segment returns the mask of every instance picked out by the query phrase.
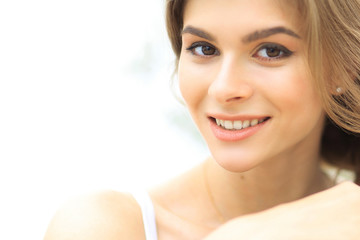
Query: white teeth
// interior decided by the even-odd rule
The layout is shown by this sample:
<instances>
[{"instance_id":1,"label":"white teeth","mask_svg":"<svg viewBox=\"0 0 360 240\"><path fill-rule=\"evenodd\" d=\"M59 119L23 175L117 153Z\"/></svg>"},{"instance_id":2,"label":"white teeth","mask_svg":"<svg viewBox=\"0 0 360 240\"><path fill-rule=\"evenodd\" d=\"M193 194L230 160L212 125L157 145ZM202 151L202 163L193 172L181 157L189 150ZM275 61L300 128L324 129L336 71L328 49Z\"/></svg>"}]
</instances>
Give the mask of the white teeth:
<instances>
[{"instance_id":1,"label":"white teeth","mask_svg":"<svg viewBox=\"0 0 360 240\"><path fill-rule=\"evenodd\" d=\"M257 119L253 119L250 124L252 126L254 126L258 124L258 120Z\"/></svg>"},{"instance_id":2,"label":"white teeth","mask_svg":"<svg viewBox=\"0 0 360 240\"><path fill-rule=\"evenodd\" d=\"M263 119L256 119L240 121L241 120L233 121L227 120L215 119L217 125L222 127L228 130L238 130L247 128L251 126L251 127L261 123L265 121L265 118L261 118Z\"/></svg>"},{"instance_id":3,"label":"white teeth","mask_svg":"<svg viewBox=\"0 0 360 240\"><path fill-rule=\"evenodd\" d=\"M225 127L224 120L220 120L220 125L223 127Z\"/></svg>"},{"instance_id":4,"label":"white teeth","mask_svg":"<svg viewBox=\"0 0 360 240\"><path fill-rule=\"evenodd\" d=\"M250 121L249 120L245 120L243 123L243 129L249 127L250 125Z\"/></svg>"},{"instance_id":5,"label":"white teeth","mask_svg":"<svg viewBox=\"0 0 360 240\"><path fill-rule=\"evenodd\" d=\"M238 130L242 129L242 121L234 121L233 127Z\"/></svg>"},{"instance_id":6,"label":"white teeth","mask_svg":"<svg viewBox=\"0 0 360 240\"><path fill-rule=\"evenodd\" d=\"M226 120L225 123L225 128L228 129L233 129L233 122L231 121Z\"/></svg>"}]
</instances>

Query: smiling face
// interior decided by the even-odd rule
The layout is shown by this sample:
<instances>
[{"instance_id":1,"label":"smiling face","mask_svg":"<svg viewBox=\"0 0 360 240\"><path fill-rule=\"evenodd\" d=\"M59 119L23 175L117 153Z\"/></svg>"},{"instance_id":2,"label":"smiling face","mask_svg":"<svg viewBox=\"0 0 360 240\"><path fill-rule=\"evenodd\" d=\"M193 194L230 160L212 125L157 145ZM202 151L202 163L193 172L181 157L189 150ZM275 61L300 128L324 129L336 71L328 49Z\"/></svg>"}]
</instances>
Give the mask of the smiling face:
<instances>
[{"instance_id":1,"label":"smiling face","mask_svg":"<svg viewBox=\"0 0 360 240\"><path fill-rule=\"evenodd\" d=\"M289 19L289 14L285 14L275 1L265 0L188 0L184 13L184 26L182 34L182 46L178 72L181 92L191 114L200 131L205 139L214 158L222 166L231 171L247 171L270 159L291 158L296 155L306 152L317 152L324 122L323 112L320 100L313 86L306 60L304 42L297 28Z\"/></svg>"}]
</instances>

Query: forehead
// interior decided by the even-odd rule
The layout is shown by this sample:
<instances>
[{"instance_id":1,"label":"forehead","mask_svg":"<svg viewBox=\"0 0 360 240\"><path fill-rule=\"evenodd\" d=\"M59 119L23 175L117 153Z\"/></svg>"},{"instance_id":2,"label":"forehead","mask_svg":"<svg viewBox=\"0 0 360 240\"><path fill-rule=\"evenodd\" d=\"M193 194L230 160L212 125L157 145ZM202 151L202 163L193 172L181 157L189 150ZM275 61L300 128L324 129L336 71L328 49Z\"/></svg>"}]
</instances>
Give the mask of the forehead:
<instances>
[{"instance_id":1,"label":"forehead","mask_svg":"<svg viewBox=\"0 0 360 240\"><path fill-rule=\"evenodd\" d=\"M285 6L282 0L188 0L185 6L184 13L184 27L188 24L192 25L196 24L204 27L221 28L235 29L245 31L250 31L256 28L260 28L276 26L281 26L290 27L296 31L297 29L294 8L287 2Z\"/></svg>"}]
</instances>

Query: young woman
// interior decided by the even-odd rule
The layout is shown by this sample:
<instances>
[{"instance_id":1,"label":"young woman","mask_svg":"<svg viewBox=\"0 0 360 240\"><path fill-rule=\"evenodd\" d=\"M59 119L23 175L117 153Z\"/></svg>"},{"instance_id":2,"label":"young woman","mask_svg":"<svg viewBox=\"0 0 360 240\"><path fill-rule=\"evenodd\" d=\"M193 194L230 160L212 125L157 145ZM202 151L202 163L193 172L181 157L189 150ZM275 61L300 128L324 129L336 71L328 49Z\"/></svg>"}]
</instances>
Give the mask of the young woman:
<instances>
[{"instance_id":1,"label":"young woman","mask_svg":"<svg viewBox=\"0 0 360 240\"><path fill-rule=\"evenodd\" d=\"M340 169L350 169L355 175L354 181L359 184L360 162L360 88L359 84L360 56L360 0L300 0L296 1L266 0L167 0L167 28L173 48L178 60L177 65L180 90L189 110L213 155L201 165L164 185L145 193L128 194L113 192L107 192L74 200L59 210L49 227L45 239L209 239L360 239L360 189L352 182L337 184L337 179L328 175L321 166L325 161Z\"/></svg>"}]
</instances>

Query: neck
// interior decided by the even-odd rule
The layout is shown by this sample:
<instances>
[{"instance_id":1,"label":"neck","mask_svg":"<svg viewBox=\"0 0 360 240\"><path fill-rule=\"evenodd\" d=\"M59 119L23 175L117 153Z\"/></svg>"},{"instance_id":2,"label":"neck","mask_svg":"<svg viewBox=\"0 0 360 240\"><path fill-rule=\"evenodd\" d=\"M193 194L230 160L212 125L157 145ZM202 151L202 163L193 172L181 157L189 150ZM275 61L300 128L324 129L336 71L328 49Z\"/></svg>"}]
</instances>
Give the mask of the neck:
<instances>
[{"instance_id":1,"label":"neck","mask_svg":"<svg viewBox=\"0 0 360 240\"><path fill-rule=\"evenodd\" d=\"M243 173L235 173L227 171L217 164L214 160L210 159L205 163L206 177L210 191L209 193L213 199L214 207L222 216L226 220L242 215L261 211L270 208L279 204L296 200L330 187L326 177L321 170L319 164L320 157L318 153L308 154L301 154L296 157L291 158L287 157L272 159L253 169Z\"/></svg>"}]
</instances>

